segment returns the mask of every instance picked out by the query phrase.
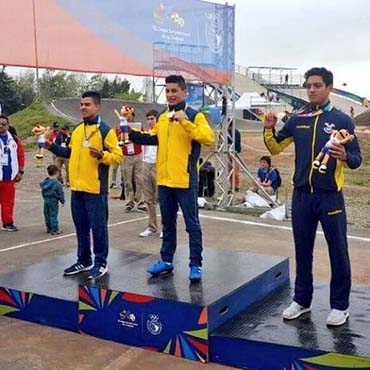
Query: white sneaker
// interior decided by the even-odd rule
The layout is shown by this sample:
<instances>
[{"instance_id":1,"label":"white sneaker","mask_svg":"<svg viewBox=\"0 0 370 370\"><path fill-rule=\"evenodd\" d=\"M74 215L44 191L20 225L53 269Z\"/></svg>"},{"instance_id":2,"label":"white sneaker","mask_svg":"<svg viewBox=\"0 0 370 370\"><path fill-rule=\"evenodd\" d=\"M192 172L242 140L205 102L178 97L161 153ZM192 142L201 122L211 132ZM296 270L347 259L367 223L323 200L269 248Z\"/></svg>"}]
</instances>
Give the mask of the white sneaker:
<instances>
[{"instance_id":1,"label":"white sneaker","mask_svg":"<svg viewBox=\"0 0 370 370\"><path fill-rule=\"evenodd\" d=\"M159 238L163 239L163 232L161 232Z\"/></svg>"},{"instance_id":2,"label":"white sneaker","mask_svg":"<svg viewBox=\"0 0 370 370\"><path fill-rule=\"evenodd\" d=\"M157 232L152 231L151 229L147 228L147 229L140 233L139 236L142 237L147 237L156 233Z\"/></svg>"},{"instance_id":3,"label":"white sneaker","mask_svg":"<svg viewBox=\"0 0 370 370\"><path fill-rule=\"evenodd\" d=\"M299 317L305 313L310 312L310 308L306 308L293 301L290 305L289 307L284 310L282 315L283 317L283 319L290 320L295 319Z\"/></svg>"},{"instance_id":4,"label":"white sneaker","mask_svg":"<svg viewBox=\"0 0 370 370\"><path fill-rule=\"evenodd\" d=\"M349 310L344 310L332 309L326 321L326 324L329 326L339 326L345 324L345 323L349 317Z\"/></svg>"}]
</instances>

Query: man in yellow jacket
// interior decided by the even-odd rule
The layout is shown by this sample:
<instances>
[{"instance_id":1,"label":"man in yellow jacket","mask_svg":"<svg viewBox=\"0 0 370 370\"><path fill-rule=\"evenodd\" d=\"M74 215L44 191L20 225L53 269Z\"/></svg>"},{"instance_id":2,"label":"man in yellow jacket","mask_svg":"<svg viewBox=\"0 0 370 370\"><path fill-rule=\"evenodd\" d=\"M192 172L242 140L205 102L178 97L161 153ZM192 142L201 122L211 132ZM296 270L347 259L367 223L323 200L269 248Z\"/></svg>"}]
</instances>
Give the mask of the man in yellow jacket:
<instances>
[{"instance_id":1,"label":"man in yellow jacket","mask_svg":"<svg viewBox=\"0 0 370 370\"><path fill-rule=\"evenodd\" d=\"M202 277L202 233L199 221L197 201L198 187L198 163L201 146L214 144L215 136L204 115L186 106L185 99L187 93L185 79L179 75L171 75L166 78L166 98L168 102L168 108L158 116L156 125L147 133L131 130L129 137L133 142L144 145L158 145L156 168L159 200L163 227L163 238L161 250L161 259L155 264L149 267L147 271L153 275L171 272L173 268L173 257L177 246L176 233L176 225L177 213L180 205L189 236L190 258L190 270L189 279L193 282L200 281Z\"/></svg>"},{"instance_id":2,"label":"man in yellow jacket","mask_svg":"<svg viewBox=\"0 0 370 370\"><path fill-rule=\"evenodd\" d=\"M118 164L122 161L122 153L115 132L108 125L104 123L99 115L100 107L100 95L96 92L91 91L83 93L80 105L80 110L84 121L77 125L72 133L69 147L64 147L48 142L46 147L59 157L69 158L69 175L71 192L71 206L72 216L76 229L78 245L78 258L76 263L64 270L64 275L74 275L84 271L90 271L88 279L97 279L107 273L108 237L108 230L107 226L108 216L108 204L107 199L108 187L109 165ZM95 256L93 265L90 244L90 230L92 230L93 240L93 249Z\"/></svg>"}]
</instances>

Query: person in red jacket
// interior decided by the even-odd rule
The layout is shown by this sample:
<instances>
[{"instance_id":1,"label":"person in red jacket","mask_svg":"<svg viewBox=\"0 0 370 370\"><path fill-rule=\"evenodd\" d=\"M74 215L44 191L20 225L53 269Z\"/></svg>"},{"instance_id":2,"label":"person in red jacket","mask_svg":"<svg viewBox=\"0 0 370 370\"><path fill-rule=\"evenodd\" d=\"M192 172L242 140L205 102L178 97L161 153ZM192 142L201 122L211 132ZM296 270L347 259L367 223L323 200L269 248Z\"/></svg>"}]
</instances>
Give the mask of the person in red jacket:
<instances>
[{"instance_id":1,"label":"person in red jacket","mask_svg":"<svg viewBox=\"0 0 370 370\"><path fill-rule=\"evenodd\" d=\"M9 121L8 117L4 115L0 115L0 195L1 217L4 231L13 232L18 231L18 228L14 225L13 214L15 199L15 183L21 181L24 173L25 156L23 146L21 141L17 136L13 135L9 132Z\"/></svg>"}]
</instances>

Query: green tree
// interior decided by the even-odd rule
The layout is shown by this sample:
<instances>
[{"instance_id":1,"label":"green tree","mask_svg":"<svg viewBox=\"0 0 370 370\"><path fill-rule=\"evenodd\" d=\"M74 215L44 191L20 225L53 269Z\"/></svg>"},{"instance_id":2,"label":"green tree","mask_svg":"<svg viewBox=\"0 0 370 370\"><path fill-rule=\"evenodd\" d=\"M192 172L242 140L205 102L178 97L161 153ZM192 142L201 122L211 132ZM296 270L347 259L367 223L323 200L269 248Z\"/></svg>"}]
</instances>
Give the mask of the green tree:
<instances>
[{"instance_id":1,"label":"green tree","mask_svg":"<svg viewBox=\"0 0 370 370\"><path fill-rule=\"evenodd\" d=\"M2 113L9 115L21 109L22 108L20 95L17 92L16 83L5 71L5 66L0 71L0 101Z\"/></svg>"},{"instance_id":2,"label":"green tree","mask_svg":"<svg viewBox=\"0 0 370 370\"><path fill-rule=\"evenodd\" d=\"M20 96L22 106L27 107L35 101L37 97L36 90L36 84L35 73L31 70L27 70L16 77L16 88Z\"/></svg>"}]
</instances>

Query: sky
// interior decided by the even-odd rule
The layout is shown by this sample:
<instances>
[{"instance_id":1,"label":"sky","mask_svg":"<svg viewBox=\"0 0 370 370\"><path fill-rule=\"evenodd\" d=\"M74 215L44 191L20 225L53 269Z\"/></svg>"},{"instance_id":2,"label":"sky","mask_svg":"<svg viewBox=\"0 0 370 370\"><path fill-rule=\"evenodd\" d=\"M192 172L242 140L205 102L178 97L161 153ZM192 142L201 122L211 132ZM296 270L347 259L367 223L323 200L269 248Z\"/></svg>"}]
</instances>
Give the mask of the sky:
<instances>
[{"instance_id":1,"label":"sky","mask_svg":"<svg viewBox=\"0 0 370 370\"><path fill-rule=\"evenodd\" d=\"M368 0L234 0L228 3L236 6L236 32L235 36L236 64L247 66L255 65L298 68L297 72L302 74L308 69L314 66L324 66L334 72L334 87L340 88L370 98L370 8ZM141 78L130 78L133 87L139 91L142 87ZM226 1L212 0L212 2L224 4ZM19 69L10 69L11 73Z\"/></svg>"},{"instance_id":2,"label":"sky","mask_svg":"<svg viewBox=\"0 0 370 370\"><path fill-rule=\"evenodd\" d=\"M303 73L308 69L314 66L323 66L331 70L334 74L334 87L341 88L363 96L370 97L370 8L368 0L251 0L234 0L227 4L236 6L236 33L235 37L236 63L245 66L257 65L264 66L292 67ZM225 1L212 0L223 5Z\"/></svg>"}]
</instances>

